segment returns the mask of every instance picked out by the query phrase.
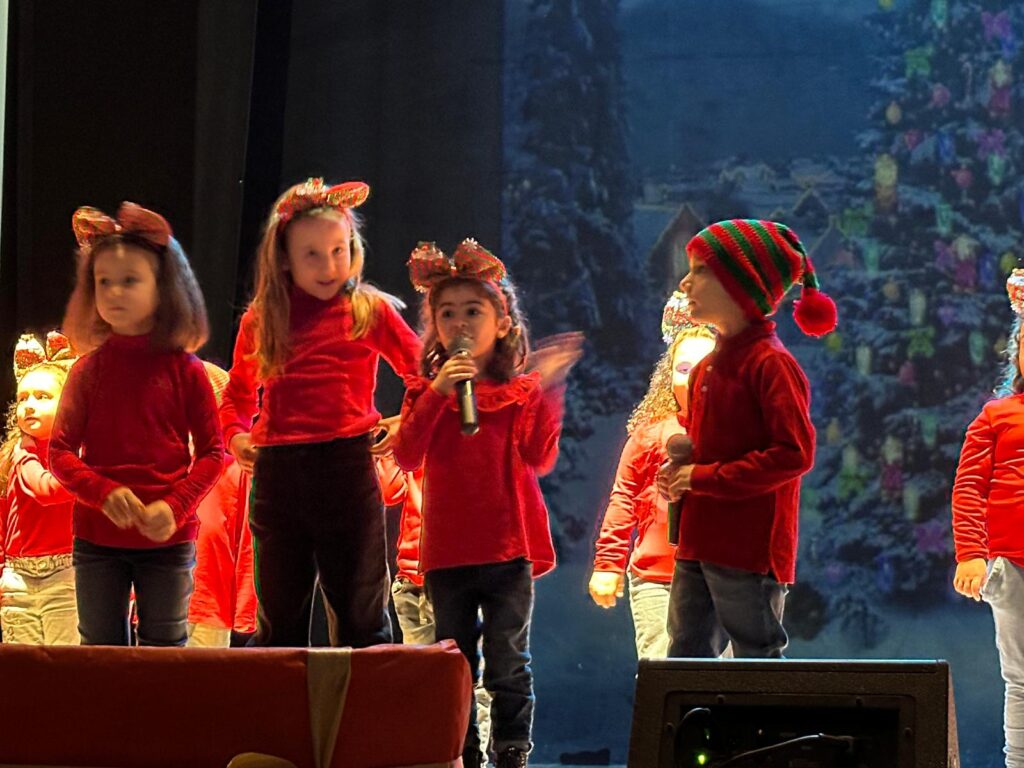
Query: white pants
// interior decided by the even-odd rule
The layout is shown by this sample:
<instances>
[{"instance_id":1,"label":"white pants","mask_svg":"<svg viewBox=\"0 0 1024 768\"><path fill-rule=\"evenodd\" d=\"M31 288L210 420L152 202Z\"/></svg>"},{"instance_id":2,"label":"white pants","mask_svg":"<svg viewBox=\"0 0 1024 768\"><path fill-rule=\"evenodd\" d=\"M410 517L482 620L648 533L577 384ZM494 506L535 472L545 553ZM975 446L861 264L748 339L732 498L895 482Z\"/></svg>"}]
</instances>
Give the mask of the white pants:
<instances>
[{"instance_id":1,"label":"white pants","mask_svg":"<svg viewBox=\"0 0 1024 768\"><path fill-rule=\"evenodd\" d=\"M68 567L39 575L31 575L7 563L0 575L0 621L4 643L14 643L40 645L78 645L79 639L74 568Z\"/></svg>"},{"instance_id":2,"label":"white pants","mask_svg":"<svg viewBox=\"0 0 1024 768\"><path fill-rule=\"evenodd\" d=\"M1024 569L1003 557L997 557L990 563L989 578L982 591L983 598L991 607L994 619L996 644L998 649L1001 673L1005 683L1004 713L1005 755L1007 768L1024 768Z\"/></svg>"}]
</instances>

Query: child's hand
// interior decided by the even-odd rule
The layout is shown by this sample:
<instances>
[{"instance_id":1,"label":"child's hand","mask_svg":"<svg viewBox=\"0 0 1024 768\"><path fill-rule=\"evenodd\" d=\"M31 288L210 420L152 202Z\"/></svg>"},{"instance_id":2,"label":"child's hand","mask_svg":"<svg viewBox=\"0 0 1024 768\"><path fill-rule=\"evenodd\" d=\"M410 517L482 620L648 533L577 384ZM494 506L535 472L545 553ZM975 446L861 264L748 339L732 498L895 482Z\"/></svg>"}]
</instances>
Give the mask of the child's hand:
<instances>
[{"instance_id":1,"label":"child's hand","mask_svg":"<svg viewBox=\"0 0 1024 768\"><path fill-rule=\"evenodd\" d=\"M401 419L400 414L392 417L383 418L379 420L374 429L374 438L384 431L384 437L372 444L369 450L372 455L384 455L390 452L393 443L396 438L401 425Z\"/></svg>"},{"instance_id":2,"label":"child's hand","mask_svg":"<svg viewBox=\"0 0 1024 768\"><path fill-rule=\"evenodd\" d=\"M258 449L252 445L252 440L251 433L240 433L233 436L230 442L229 447L230 452L234 455L240 468L245 471L252 473Z\"/></svg>"},{"instance_id":3,"label":"child's hand","mask_svg":"<svg viewBox=\"0 0 1024 768\"><path fill-rule=\"evenodd\" d=\"M569 332L549 336L541 339L530 353L527 364L527 372L538 371L541 375L541 387L547 389L564 383L572 367L582 357L583 334L579 332Z\"/></svg>"},{"instance_id":4,"label":"child's hand","mask_svg":"<svg viewBox=\"0 0 1024 768\"><path fill-rule=\"evenodd\" d=\"M592 574L589 584L589 593L596 604L604 608L611 608L615 606L617 598L622 598L624 594L624 574L616 572L596 571Z\"/></svg>"},{"instance_id":5,"label":"child's hand","mask_svg":"<svg viewBox=\"0 0 1024 768\"><path fill-rule=\"evenodd\" d=\"M979 602L981 598L981 591L987 580L987 561L983 558L976 558L957 563L953 583L955 590L963 596L972 598Z\"/></svg>"},{"instance_id":6,"label":"child's hand","mask_svg":"<svg viewBox=\"0 0 1024 768\"><path fill-rule=\"evenodd\" d=\"M475 362L468 352L464 352L451 357L443 364L431 385L432 389L438 394L446 397L453 392L456 383L473 379L477 375L478 370Z\"/></svg>"},{"instance_id":7,"label":"child's hand","mask_svg":"<svg viewBox=\"0 0 1024 768\"><path fill-rule=\"evenodd\" d=\"M685 492L691 489L691 477L694 464L679 465L671 461L666 461L660 467L657 474L656 481L659 494L670 502L679 500Z\"/></svg>"},{"instance_id":8,"label":"child's hand","mask_svg":"<svg viewBox=\"0 0 1024 768\"><path fill-rule=\"evenodd\" d=\"M104 501L102 507L102 512L120 529L128 529L136 525L137 521L141 519L145 507L130 488L123 486L112 491Z\"/></svg>"},{"instance_id":9,"label":"child's hand","mask_svg":"<svg viewBox=\"0 0 1024 768\"><path fill-rule=\"evenodd\" d=\"M137 526L140 532L145 536L155 542L165 542L173 535L177 528L173 513L166 501L158 500L145 506L142 514L142 518Z\"/></svg>"}]
</instances>

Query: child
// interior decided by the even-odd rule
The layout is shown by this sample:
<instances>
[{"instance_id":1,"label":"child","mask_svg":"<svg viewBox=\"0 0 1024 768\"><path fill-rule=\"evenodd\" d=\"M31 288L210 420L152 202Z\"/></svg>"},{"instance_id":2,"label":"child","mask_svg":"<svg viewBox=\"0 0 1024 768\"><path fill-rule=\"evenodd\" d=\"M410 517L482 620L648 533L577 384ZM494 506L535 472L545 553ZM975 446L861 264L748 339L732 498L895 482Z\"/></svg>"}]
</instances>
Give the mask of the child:
<instances>
[{"instance_id":1,"label":"child","mask_svg":"<svg viewBox=\"0 0 1024 768\"><path fill-rule=\"evenodd\" d=\"M484 684L491 695L491 736L500 768L526 765L530 748L534 696L528 639L533 600L532 580L553 568L555 560L547 513L536 477L552 470L557 458L565 376L579 355L579 337L567 336L542 352L535 373L522 375L528 351L526 329L514 289L501 262L473 240L465 240L450 259L426 242L413 251L409 264L413 285L426 295L422 309L424 343L421 376L408 378L401 428L394 442L395 460L406 472L424 466L423 530L420 565L434 610L437 638L454 638L468 661L475 684L479 674L478 642L483 638ZM474 385L480 432L470 436L463 433L455 385L479 376ZM462 758L466 766L480 766L480 745L474 712L471 716Z\"/></svg>"},{"instance_id":2,"label":"child","mask_svg":"<svg viewBox=\"0 0 1024 768\"><path fill-rule=\"evenodd\" d=\"M624 574L629 566L629 595L638 658L666 657L669 640L666 625L670 585L674 568L674 548L668 541L667 503L658 494L655 480L658 469L667 458L665 447L668 437L685 433L685 416L688 399L687 386L689 372L714 346L715 336L708 327L694 323L688 314L686 297L677 291L668 301L663 314L662 331L669 348L656 365L647 394L635 409L627 425L628 438L621 455L612 492L595 547L594 571L588 588L596 605L611 609L624 591Z\"/></svg>"},{"instance_id":3,"label":"child","mask_svg":"<svg viewBox=\"0 0 1024 768\"><path fill-rule=\"evenodd\" d=\"M8 414L8 434L0 450L0 619L5 642L46 645L79 643L72 551L72 522L73 496L61 486L49 470L48 450L55 414L73 357L69 342L61 333L49 332L45 349L32 334L23 335L16 346L14 363L18 394Z\"/></svg>"},{"instance_id":4,"label":"child","mask_svg":"<svg viewBox=\"0 0 1024 768\"><path fill-rule=\"evenodd\" d=\"M248 528L249 473L242 471L234 457L226 453L224 471L217 483L198 505L197 512L200 524L196 547L195 588L189 604L188 619L188 647L230 647L233 631L243 635L255 632L257 603L253 579L253 558L252 543ZM212 363L204 362L218 405L228 381L228 373Z\"/></svg>"},{"instance_id":5,"label":"child","mask_svg":"<svg viewBox=\"0 0 1024 768\"><path fill-rule=\"evenodd\" d=\"M953 535L957 565L952 585L958 593L976 600L984 599L992 609L1001 671L1005 684L1004 722L1006 766L1014 768L1024 767L1024 506L1021 498L1020 461L1024 427L1024 270L1014 269L1006 283L1011 304L1016 315L1007 349L1008 361L1000 398L989 401L967 429L952 492Z\"/></svg>"},{"instance_id":6,"label":"child","mask_svg":"<svg viewBox=\"0 0 1024 768\"><path fill-rule=\"evenodd\" d=\"M391 641L384 513L370 447L381 418L373 403L378 361L382 355L400 376L415 371L420 342L398 313L399 300L361 283L364 252L354 208L365 202L370 188L359 181L326 188L322 179L311 179L288 189L274 204L258 251L255 295L240 324L230 376L221 407L221 420L229 447L243 470L252 471L254 488L250 520L256 555L256 582L259 606L255 644L263 646L307 646L313 589L319 575L332 646L363 647Z\"/></svg>"},{"instance_id":7,"label":"child","mask_svg":"<svg viewBox=\"0 0 1024 768\"><path fill-rule=\"evenodd\" d=\"M776 336L774 323L767 321L793 283L802 279L803 291L793 314L800 329L811 335L827 334L835 327L836 311L831 299L818 291L818 281L799 238L784 225L755 219L717 222L698 233L686 246L691 269L681 282L693 320L713 325L720 334L714 351L697 364L690 376L689 428L693 443L693 463L663 465L658 475L659 490L671 501L681 498L685 491L669 608L670 657L716 657L730 640L736 657L780 657L788 641L782 622L786 585L795 578L800 477L813 465L815 438L809 414L809 386L801 368Z\"/></svg>"},{"instance_id":8,"label":"child","mask_svg":"<svg viewBox=\"0 0 1024 768\"><path fill-rule=\"evenodd\" d=\"M63 323L74 347L83 355L70 372L57 413L50 450L52 471L76 498L74 513L74 549L79 627L83 644L125 645L129 644L129 599L135 586L139 645L180 646L186 644L188 599L191 593L197 529L196 506L218 479L223 465L223 449L212 390L201 361L193 353L208 337L203 297L185 255L162 216L131 203L123 203L115 220L92 208L80 208L73 216L73 228L80 247L76 282Z\"/></svg>"}]
</instances>

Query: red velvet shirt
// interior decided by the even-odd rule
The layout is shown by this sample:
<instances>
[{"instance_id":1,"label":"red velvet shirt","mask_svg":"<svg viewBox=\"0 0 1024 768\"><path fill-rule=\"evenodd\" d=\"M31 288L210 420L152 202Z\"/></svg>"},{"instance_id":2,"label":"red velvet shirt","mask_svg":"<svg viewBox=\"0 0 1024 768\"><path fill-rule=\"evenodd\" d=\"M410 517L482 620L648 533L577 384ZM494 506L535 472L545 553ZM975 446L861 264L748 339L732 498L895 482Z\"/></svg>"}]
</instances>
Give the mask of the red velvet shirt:
<instances>
[{"instance_id":1,"label":"red velvet shirt","mask_svg":"<svg viewBox=\"0 0 1024 768\"><path fill-rule=\"evenodd\" d=\"M62 392L51 438L50 461L53 473L76 498L74 514L74 536L102 546L125 548L164 547L196 539L198 526L195 507L219 478L223 463L223 447L213 392L202 361L190 353L158 351L150 347L149 336L111 336L104 344L75 363ZM128 486L144 504L163 499L171 506L178 529L167 542L153 542L134 528L121 530L101 512L102 503L112 491L121 486ZM190 434L194 445L194 464L189 444Z\"/></svg>"},{"instance_id":2,"label":"red velvet shirt","mask_svg":"<svg viewBox=\"0 0 1024 768\"><path fill-rule=\"evenodd\" d=\"M957 563L978 557L987 559L1003 556L1024 568L1024 394L989 401L968 428L961 452L952 493L953 534Z\"/></svg>"},{"instance_id":3,"label":"red velvet shirt","mask_svg":"<svg viewBox=\"0 0 1024 768\"><path fill-rule=\"evenodd\" d=\"M396 563L397 569L396 578L408 580L418 586L423 586L423 576L419 569L422 520L422 467L412 472L403 471L395 462L392 455L381 456L376 462L385 506L402 505L400 515Z\"/></svg>"},{"instance_id":4,"label":"red velvet shirt","mask_svg":"<svg viewBox=\"0 0 1024 768\"><path fill-rule=\"evenodd\" d=\"M433 391L427 378L409 376L402 412L402 425L393 447L398 465L410 472L423 464L423 525L420 569L424 571L467 565L508 562L522 557L532 562L535 578L554 568L555 557L546 507L536 478L552 470L557 459L564 390L541 390L538 374L515 377L507 383L475 381L480 431L474 436L464 436L460 430L460 417L454 395L445 398Z\"/></svg>"},{"instance_id":5,"label":"red velvet shirt","mask_svg":"<svg viewBox=\"0 0 1024 768\"><path fill-rule=\"evenodd\" d=\"M226 444L237 434L251 431L255 446L325 442L338 438L352 437L369 433L381 417L373 402L379 356L383 357L400 376L417 371L420 348L419 339L387 300L378 300L372 324L363 338L350 339L353 325L350 299L346 294L327 301L320 300L295 287L291 292L289 352L282 373L260 382L256 352L256 318L252 307L243 314L234 350L230 379L219 411ZM258 398L258 388L262 386L262 404ZM258 411L261 418L252 425Z\"/></svg>"},{"instance_id":6,"label":"red velvet shirt","mask_svg":"<svg viewBox=\"0 0 1024 768\"><path fill-rule=\"evenodd\" d=\"M613 487L595 547L594 571L624 573L627 567L642 580L670 584L674 569L675 551L668 538L667 501L656 491L656 473L667 457L665 446L669 437L676 434L684 434L685 430L676 414L658 422L638 428L629 437L622 451Z\"/></svg>"},{"instance_id":7,"label":"red velvet shirt","mask_svg":"<svg viewBox=\"0 0 1024 768\"><path fill-rule=\"evenodd\" d=\"M73 495L65 489L48 469L48 442L38 441L24 434L15 450L6 491L6 499L0 499L0 563L7 557L31 557L71 553L73 538L72 527Z\"/></svg>"},{"instance_id":8,"label":"red velvet shirt","mask_svg":"<svg viewBox=\"0 0 1024 768\"><path fill-rule=\"evenodd\" d=\"M809 384L799 365L777 337L773 321L757 321L732 337L720 338L714 351L697 364L690 376L690 430L694 445L694 468L691 478L691 491L684 496L677 558L704 561L763 574L771 572L780 583L794 582L797 549L800 479L813 466L815 434L809 415Z\"/></svg>"}]
</instances>

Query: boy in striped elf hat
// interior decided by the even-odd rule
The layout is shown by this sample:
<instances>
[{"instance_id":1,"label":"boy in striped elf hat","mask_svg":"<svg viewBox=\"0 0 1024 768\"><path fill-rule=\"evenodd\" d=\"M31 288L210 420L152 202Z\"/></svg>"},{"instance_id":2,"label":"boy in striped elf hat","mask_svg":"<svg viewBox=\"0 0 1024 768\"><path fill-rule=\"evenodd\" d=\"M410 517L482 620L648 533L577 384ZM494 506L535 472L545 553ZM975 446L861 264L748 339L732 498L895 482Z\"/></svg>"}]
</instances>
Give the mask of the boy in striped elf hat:
<instances>
[{"instance_id":1,"label":"boy in striped elf hat","mask_svg":"<svg viewBox=\"0 0 1024 768\"><path fill-rule=\"evenodd\" d=\"M715 350L696 365L690 377L690 435L693 441L693 464L664 464L658 475L659 491L671 501L682 499L679 539L669 605L670 657L717 657L731 639L735 657L780 657L789 640L781 622L787 585L795 580L800 479L813 465L815 435L809 412L809 386L803 371L775 333L775 324L768 320L792 284L800 282L803 290L793 312L798 326L808 335L821 336L836 327L836 306L820 289L811 263L797 235L780 223L755 220L732 220L715 223L698 233L686 246L691 268L680 284L694 321L713 325L720 334Z\"/></svg>"}]
</instances>

